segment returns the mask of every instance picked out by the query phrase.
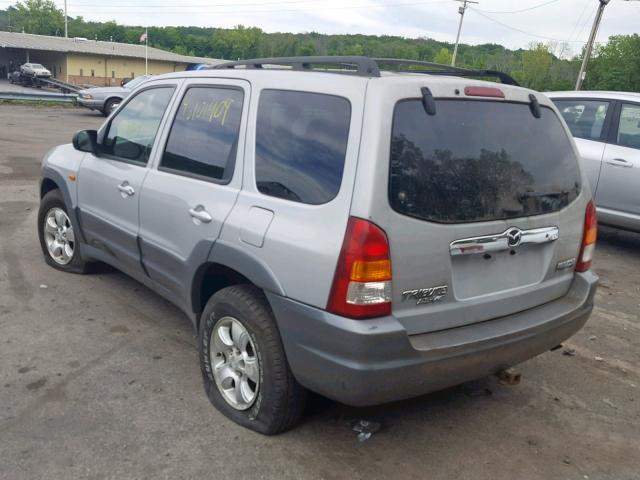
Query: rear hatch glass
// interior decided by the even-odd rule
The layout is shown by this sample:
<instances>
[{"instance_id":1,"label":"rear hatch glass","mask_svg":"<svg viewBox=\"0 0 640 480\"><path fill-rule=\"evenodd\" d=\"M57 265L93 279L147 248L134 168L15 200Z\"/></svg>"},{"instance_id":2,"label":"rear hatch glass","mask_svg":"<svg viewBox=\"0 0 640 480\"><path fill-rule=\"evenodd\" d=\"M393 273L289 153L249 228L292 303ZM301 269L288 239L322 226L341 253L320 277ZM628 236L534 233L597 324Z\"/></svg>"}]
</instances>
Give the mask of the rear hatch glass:
<instances>
[{"instance_id":1,"label":"rear hatch glass","mask_svg":"<svg viewBox=\"0 0 640 480\"><path fill-rule=\"evenodd\" d=\"M390 153L389 204L394 214L376 218L389 237L393 274L393 313L411 334L446 329L509 315L556 299L567 293L573 277L573 268L557 268L558 264L575 257L579 249L585 205L576 201L581 189L581 172L570 137L554 110L542 106L540 119L534 116L528 104L505 101L437 99L435 115L427 115L420 99L401 100L394 105ZM506 238L513 234L513 243Z\"/></svg>"},{"instance_id":2,"label":"rear hatch glass","mask_svg":"<svg viewBox=\"0 0 640 480\"><path fill-rule=\"evenodd\" d=\"M398 102L394 112L391 155L390 200L392 207L400 213L435 222L448 223L463 223L515 218L554 212L566 207L580 193L580 176L577 160L569 139L558 117L548 108L543 108L542 119L535 118L526 104L471 100L438 100L436 115L427 115L419 98Z\"/></svg>"}]
</instances>

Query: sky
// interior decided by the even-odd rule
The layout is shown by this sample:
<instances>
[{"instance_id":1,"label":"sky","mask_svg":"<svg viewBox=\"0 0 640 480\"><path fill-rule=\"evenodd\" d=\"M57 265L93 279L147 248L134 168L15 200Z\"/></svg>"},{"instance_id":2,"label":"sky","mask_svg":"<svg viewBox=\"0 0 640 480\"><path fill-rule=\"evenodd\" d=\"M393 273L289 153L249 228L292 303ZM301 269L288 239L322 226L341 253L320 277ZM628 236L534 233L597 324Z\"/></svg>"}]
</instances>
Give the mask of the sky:
<instances>
[{"instance_id":1,"label":"sky","mask_svg":"<svg viewBox=\"0 0 640 480\"><path fill-rule=\"evenodd\" d=\"M216 27L232 27L239 24L258 27L268 32L288 32L353 33L410 37L427 37L450 42L454 42L460 16L457 11L460 3L455 0L100 0L67 0L68 16L82 16L88 20L114 20L121 24L151 26L186 25ZM579 51L587 40L599 0L479 0L479 4L471 4L465 14L461 42L470 44L497 43L512 48L525 47L535 41L567 41L573 52ZM597 41L604 42L610 35L640 33L640 0L611 0L605 10ZM0 0L0 7L5 7L14 2L9 0ZM65 0L54 0L62 8Z\"/></svg>"}]
</instances>

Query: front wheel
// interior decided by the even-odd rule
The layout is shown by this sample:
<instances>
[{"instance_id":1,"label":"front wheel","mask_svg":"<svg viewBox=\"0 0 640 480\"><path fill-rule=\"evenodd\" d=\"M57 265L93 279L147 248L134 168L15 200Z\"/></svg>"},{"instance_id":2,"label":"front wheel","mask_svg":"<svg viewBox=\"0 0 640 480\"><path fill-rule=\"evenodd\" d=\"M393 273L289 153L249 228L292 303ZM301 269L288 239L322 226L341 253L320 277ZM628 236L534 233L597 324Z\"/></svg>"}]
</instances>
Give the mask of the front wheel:
<instances>
[{"instance_id":1,"label":"front wheel","mask_svg":"<svg viewBox=\"0 0 640 480\"><path fill-rule=\"evenodd\" d=\"M256 287L249 285L237 285L220 290L209 299L202 315L199 338L199 348L201 367L205 389L212 404L223 414L240 425L267 435L277 434L293 427L301 417L305 407L306 391L295 380L288 365L278 330L269 306L262 292Z\"/></svg>"},{"instance_id":2,"label":"front wheel","mask_svg":"<svg viewBox=\"0 0 640 480\"><path fill-rule=\"evenodd\" d=\"M64 200L60 191L56 189L49 192L42 198L38 214L38 233L41 246L46 262L51 266L60 270L77 273L82 273L86 271L87 263L81 258L75 230L70 220Z\"/></svg>"},{"instance_id":3,"label":"front wheel","mask_svg":"<svg viewBox=\"0 0 640 480\"><path fill-rule=\"evenodd\" d=\"M105 103L103 111L104 116L109 116L119 105L121 101L120 99L110 99Z\"/></svg>"}]
</instances>

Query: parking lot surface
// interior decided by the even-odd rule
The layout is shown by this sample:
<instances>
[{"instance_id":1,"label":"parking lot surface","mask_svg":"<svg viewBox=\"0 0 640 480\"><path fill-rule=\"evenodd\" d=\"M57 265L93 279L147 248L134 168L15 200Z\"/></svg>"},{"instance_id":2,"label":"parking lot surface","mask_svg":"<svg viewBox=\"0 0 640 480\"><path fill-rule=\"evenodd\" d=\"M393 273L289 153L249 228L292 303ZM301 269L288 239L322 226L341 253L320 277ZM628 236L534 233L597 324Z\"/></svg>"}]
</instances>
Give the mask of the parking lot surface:
<instances>
[{"instance_id":1,"label":"parking lot surface","mask_svg":"<svg viewBox=\"0 0 640 480\"><path fill-rule=\"evenodd\" d=\"M142 285L109 267L85 276L61 273L47 266L42 259L36 232L39 164L47 149L70 140L76 130L97 127L103 119L99 114L75 108L37 108L0 103L0 479L71 478L141 478L390 479L640 479L640 235L602 229L594 268L602 278L594 313L584 329L558 349L520 365L521 385L505 386L492 377L413 400L372 408L355 410L315 396L299 428L276 437L265 437L244 429L226 419L209 404L202 387L195 342L189 321L181 312ZM369 440L360 443L348 424L357 419L375 420L383 425Z\"/></svg>"}]
</instances>

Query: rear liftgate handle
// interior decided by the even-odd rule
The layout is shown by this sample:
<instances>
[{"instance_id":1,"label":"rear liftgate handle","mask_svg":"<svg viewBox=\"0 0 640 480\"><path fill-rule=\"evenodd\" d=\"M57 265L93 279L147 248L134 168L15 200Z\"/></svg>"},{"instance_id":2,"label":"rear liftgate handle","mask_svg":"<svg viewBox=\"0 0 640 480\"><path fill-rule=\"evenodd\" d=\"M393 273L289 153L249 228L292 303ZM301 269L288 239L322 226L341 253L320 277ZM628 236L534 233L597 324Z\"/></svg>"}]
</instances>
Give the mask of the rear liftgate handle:
<instances>
[{"instance_id":1,"label":"rear liftgate handle","mask_svg":"<svg viewBox=\"0 0 640 480\"><path fill-rule=\"evenodd\" d=\"M189 213L193 220L196 225L198 225L201 223L210 223L213 218L207 211L203 205L199 204L196 207L189 209Z\"/></svg>"}]
</instances>

